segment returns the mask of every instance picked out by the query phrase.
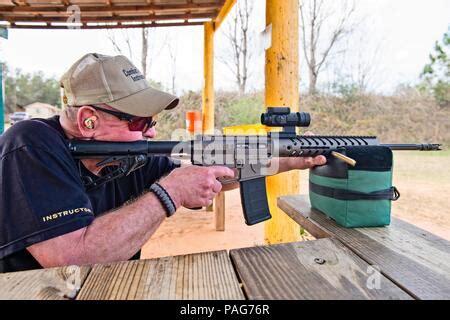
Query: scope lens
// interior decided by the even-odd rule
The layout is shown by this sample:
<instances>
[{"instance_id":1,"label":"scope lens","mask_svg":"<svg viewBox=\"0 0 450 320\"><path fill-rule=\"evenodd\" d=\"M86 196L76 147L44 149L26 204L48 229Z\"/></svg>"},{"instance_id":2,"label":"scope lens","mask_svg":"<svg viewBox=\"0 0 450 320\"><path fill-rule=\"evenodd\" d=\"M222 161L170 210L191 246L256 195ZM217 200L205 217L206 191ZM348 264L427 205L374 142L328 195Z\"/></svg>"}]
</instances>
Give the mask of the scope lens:
<instances>
[{"instance_id":1,"label":"scope lens","mask_svg":"<svg viewBox=\"0 0 450 320\"><path fill-rule=\"evenodd\" d=\"M295 126L304 127L308 127L310 124L311 118L309 113L303 112L298 112L298 119L297 123L299 123Z\"/></svg>"}]
</instances>

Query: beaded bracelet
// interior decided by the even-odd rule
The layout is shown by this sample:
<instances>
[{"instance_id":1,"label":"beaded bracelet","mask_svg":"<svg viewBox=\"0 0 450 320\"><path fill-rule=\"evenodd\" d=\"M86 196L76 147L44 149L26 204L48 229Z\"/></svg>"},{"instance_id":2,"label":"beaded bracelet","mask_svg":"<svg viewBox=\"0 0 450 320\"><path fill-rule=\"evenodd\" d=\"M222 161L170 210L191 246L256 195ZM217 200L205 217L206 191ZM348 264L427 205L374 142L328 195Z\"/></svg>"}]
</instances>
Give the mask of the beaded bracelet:
<instances>
[{"instance_id":1,"label":"beaded bracelet","mask_svg":"<svg viewBox=\"0 0 450 320\"><path fill-rule=\"evenodd\" d=\"M176 211L176 206L173 200L169 194L160 184L155 182L150 186L149 190L155 194L160 201L164 208L165 208L167 217L169 217L173 215Z\"/></svg>"}]
</instances>

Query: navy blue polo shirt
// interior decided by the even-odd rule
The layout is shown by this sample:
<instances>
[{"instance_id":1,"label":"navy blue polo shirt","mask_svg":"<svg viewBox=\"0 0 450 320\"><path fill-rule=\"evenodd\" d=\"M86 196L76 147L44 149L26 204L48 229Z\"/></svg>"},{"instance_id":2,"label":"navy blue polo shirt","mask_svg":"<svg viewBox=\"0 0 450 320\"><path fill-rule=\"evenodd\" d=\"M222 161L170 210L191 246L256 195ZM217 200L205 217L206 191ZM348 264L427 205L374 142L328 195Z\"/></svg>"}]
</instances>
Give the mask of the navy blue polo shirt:
<instances>
[{"instance_id":1,"label":"navy blue polo shirt","mask_svg":"<svg viewBox=\"0 0 450 320\"><path fill-rule=\"evenodd\" d=\"M176 164L169 157L150 157L146 165L127 176L109 182L95 189L86 191L81 180L81 175L94 175L84 167L82 163L72 157L68 148L65 134L59 123L59 116L46 119L38 119L21 121L9 128L0 138L0 272L8 272L42 268L26 249L29 246L76 230L87 226L98 216L122 205L126 202L141 195L151 184L175 168ZM102 174L109 172L115 168L108 167L103 169ZM138 251L134 258L140 256Z\"/></svg>"}]
</instances>

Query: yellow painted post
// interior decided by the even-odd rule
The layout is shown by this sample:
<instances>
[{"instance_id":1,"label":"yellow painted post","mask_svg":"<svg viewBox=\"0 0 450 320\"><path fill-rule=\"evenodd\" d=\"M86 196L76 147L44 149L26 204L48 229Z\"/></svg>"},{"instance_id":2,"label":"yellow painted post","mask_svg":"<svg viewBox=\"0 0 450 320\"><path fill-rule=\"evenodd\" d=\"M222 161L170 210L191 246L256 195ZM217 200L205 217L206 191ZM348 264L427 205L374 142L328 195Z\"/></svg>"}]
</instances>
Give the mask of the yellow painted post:
<instances>
[{"instance_id":1,"label":"yellow painted post","mask_svg":"<svg viewBox=\"0 0 450 320\"><path fill-rule=\"evenodd\" d=\"M213 82L214 60L214 27L212 22L206 22L204 25L204 79L203 96L202 105L203 127L203 132L212 134L214 129L214 87Z\"/></svg>"},{"instance_id":2,"label":"yellow painted post","mask_svg":"<svg viewBox=\"0 0 450 320\"><path fill-rule=\"evenodd\" d=\"M214 20L214 26L215 30L219 29L220 25L225 21L225 19L233 7L236 3L237 0L226 0L217 16Z\"/></svg>"},{"instance_id":3,"label":"yellow painted post","mask_svg":"<svg viewBox=\"0 0 450 320\"><path fill-rule=\"evenodd\" d=\"M214 26L212 22L206 22L204 25L204 83L202 101L202 123L203 133L208 134L213 134L214 128L214 86L213 82L214 62ZM206 211L212 212L215 207L211 204L210 206L206 207ZM218 219L217 204L216 207L216 225ZM225 217L220 217L219 220L220 220Z\"/></svg>"},{"instance_id":4,"label":"yellow painted post","mask_svg":"<svg viewBox=\"0 0 450 320\"><path fill-rule=\"evenodd\" d=\"M215 221L216 231L225 231L225 192L219 192L215 198Z\"/></svg>"},{"instance_id":5,"label":"yellow painted post","mask_svg":"<svg viewBox=\"0 0 450 320\"><path fill-rule=\"evenodd\" d=\"M298 0L266 0L266 25L272 25L271 47L266 51L265 72L265 107L289 106L292 111L299 111L299 90L298 85L299 81L298 68ZM269 244L298 241L300 237L300 227L276 206L277 197L282 195L299 193L299 171L285 173L266 178L269 206L273 218L265 223L265 241Z\"/></svg>"}]
</instances>

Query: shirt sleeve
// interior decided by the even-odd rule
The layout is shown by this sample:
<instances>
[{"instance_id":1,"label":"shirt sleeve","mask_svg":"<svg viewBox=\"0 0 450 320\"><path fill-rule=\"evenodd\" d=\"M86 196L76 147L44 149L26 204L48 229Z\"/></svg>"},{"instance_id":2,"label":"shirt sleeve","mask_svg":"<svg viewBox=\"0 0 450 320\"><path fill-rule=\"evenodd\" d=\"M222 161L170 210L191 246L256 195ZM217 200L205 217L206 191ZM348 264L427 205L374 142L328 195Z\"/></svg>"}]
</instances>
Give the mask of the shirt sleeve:
<instances>
[{"instance_id":1,"label":"shirt sleeve","mask_svg":"<svg viewBox=\"0 0 450 320\"><path fill-rule=\"evenodd\" d=\"M90 224L94 218L92 206L83 186L74 161L67 152L55 148L54 152L38 147L24 146L3 156L0 166L1 177L0 186L1 201L0 206L0 258L4 257L29 246L82 228Z\"/></svg>"}]
</instances>

